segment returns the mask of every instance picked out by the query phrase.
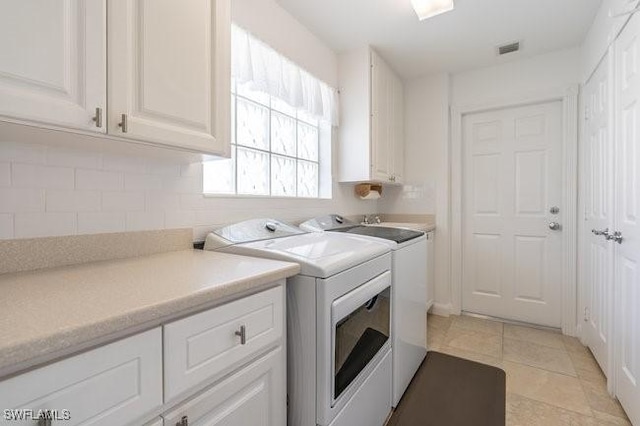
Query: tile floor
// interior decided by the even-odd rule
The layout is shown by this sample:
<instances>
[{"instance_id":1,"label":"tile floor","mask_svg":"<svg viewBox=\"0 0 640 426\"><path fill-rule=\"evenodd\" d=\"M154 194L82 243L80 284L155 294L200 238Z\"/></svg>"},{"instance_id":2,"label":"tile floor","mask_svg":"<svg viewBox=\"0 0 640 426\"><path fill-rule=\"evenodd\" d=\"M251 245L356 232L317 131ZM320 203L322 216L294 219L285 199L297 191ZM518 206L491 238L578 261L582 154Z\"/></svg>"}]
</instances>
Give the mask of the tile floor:
<instances>
[{"instance_id":1,"label":"tile floor","mask_svg":"<svg viewBox=\"0 0 640 426\"><path fill-rule=\"evenodd\" d=\"M429 349L496 366L503 369L507 375L507 390L506 413L507 426L582 426L609 425L631 425L620 404L607 393L605 378L591 354L578 340L555 332L462 316L445 317L428 315L428 341Z\"/></svg>"}]
</instances>

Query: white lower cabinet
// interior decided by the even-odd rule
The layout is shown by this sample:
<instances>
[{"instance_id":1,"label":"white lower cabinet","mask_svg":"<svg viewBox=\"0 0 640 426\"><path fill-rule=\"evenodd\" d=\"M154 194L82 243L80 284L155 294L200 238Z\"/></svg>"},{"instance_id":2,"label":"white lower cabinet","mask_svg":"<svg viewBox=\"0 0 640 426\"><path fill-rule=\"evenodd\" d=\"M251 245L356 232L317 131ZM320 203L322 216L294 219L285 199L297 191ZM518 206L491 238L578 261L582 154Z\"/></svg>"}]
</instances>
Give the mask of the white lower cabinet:
<instances>
[{"instance_id":1,"label":"white lower cabinet","mask_svg":"<svg viewBox=\"0 0 640 426\"><path fill-rule=\"evenodd\" d=\"M279 347L260 358L249 365L194 397L170 412L163 416L165 426L197 425L202 426L282 426L286 424L286 399L285 368L285 355L283 349Z\"/></svg>"},{"instance_id":2,"label":"white lower cabinet","mask_svg":"<svg viewBox=\"0 0 640 426\"><path fill-rule=\"evenodd\" d=\"M162 406L163 402L162 389L162 337L160 327L72 357L0 382L0 408L33 410L36 414L39 410L56 410L60 416L64 416L63 410L68 410L69 420L59 422L68 425L124 425L132 423ZM35 420L14 421L3 415L0 424L23 425L35 425Z\"/></svg>"},{"instance_id":3,"label":"white lower cabinet","mask_svg":"<svg viewBox=\"0 0 640 426\"><path fill-rule=\"evenodd\" d=\"M36 414L41 410L52 410L58 419L68 413L69 419L52 422L68 425L137 425L154 426L171 425L282 426L286 424L286 377L284 279L275 287L170 323L8 379L0 382L0 410L30 410ZM0 425L35 425L37 420L14 420L1 411Z\"/></svg>"}]
</instances>

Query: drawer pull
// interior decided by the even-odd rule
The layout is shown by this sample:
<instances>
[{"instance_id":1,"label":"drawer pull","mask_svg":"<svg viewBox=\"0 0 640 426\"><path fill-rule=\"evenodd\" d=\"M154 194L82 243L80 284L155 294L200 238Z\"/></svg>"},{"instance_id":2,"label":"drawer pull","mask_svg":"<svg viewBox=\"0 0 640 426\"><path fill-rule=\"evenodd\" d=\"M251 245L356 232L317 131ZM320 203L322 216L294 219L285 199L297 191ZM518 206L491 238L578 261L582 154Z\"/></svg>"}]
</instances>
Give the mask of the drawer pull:
<instances>
[{"instance_id":1,"label":"drawer pull","mask_svg":"<svg viewBox=\"0 0 640 426\"><path fill-rule=\"evenodd\" d=\"M176 423L176 426L188 426L188 416L182 416L182 417L178 423Z\"/></svg>"},{"instance_id":2,"label":"drawer pull","mask_svg":"<svg viewBox=\"0 0 640 426\"><path fill-rule=\"evenodd\" d=\"M247 344L246 343L246 328L243 324L241 327L240 325L240 330L234 332L235 335L240 337L241 343L243 345Z\"/></svg>"}]
</instances>

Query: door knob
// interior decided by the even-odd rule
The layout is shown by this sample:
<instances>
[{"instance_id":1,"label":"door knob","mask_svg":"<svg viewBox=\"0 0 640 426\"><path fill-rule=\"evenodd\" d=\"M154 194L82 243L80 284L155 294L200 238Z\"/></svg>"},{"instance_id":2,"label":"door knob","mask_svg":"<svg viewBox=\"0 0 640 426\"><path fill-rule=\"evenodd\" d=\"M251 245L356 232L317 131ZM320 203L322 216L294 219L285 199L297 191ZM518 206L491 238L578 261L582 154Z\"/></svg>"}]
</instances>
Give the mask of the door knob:
<instances>
[{"instance_id":1,"label":"door knob","mask_svg":"<svg viewBox=\"0 0 640 426\"><path fill-rule=\"evenodd\" d=\"M556 231L561 229L561 225L557 222L550 222L548 226L549 226L549 229Z\"/></svg>"},{"instance_id":2,"label":"door knob","mask_svg":"<svg viewBox=\"0 0 640 426\"><path fill-rule=\"evenodd\" d=\"M623 238L621 232L617 231L616 231L612 234L607 234L606 237L607 240L617 242L618 244L622 244Z\"/></svg>"},{"instance_id":3,"label":"door knob","mask_svg":"<svg viewBox=\"0 0 640 426\"><path fill-rule=\"evenodd\" d=\"M605 230L600 230L592 229L592 233L597 236L605 236L606 239L609 234L609 229L607 228L603 229Z\"/></svg>"}]
</instances>

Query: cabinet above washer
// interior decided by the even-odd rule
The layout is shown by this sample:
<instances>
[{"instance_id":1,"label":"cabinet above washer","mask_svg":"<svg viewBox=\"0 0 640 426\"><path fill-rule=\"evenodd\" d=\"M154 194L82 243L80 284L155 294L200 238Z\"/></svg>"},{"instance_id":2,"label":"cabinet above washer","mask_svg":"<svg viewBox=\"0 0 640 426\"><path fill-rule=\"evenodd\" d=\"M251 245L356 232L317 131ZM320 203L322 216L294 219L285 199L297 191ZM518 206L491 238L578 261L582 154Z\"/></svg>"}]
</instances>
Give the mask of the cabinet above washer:
<instances>
[{"instance_id":1,"label":"cabinet above washer","mask_svg":"<svg viewBox=\"0 0 640 426\"><path fill-rule=\"evenodd\" d=\"M339 133L339 182L378 182L388 184L399 184L403 183L404 157L404 106L402 81L385 61L370 46L339 55L339 68L340 106L341 113Z\"/></svg>"}]
</instances>

